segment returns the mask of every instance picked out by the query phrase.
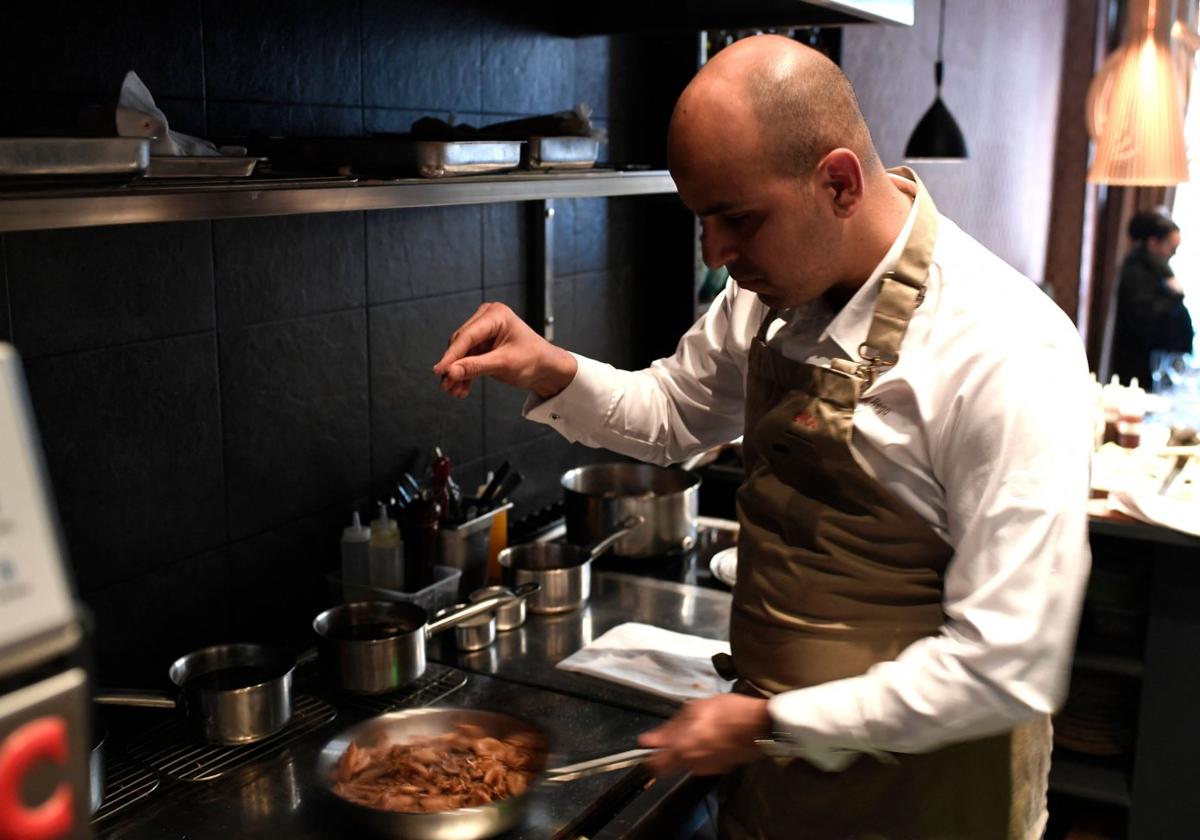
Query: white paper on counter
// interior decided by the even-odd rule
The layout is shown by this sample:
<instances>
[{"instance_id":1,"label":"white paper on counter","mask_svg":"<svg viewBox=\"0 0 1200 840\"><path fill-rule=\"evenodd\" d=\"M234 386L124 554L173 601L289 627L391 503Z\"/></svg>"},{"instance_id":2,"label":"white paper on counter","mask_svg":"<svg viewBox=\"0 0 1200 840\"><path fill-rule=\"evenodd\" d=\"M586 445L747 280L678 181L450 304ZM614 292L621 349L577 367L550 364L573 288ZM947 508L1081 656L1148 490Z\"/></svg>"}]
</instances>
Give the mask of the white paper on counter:
<instances>
[{"instance_id":1,"label":"white paper on counter","mask_svg":"<svg viewBox=\"0 0 1200 840\"><path fill-rule=\"evenodd\" d=\"M614 627L580 650L558 663L557 668L587 674L680 703L729 691L733 683L719 677L710 660L715 653L730 653L729 642L684 634L641 623L629 622Z\"/></svg>"},{"instance_id":2,"label":"white paper on counter","mask_svg":"<svg viewBox=\"0 0 1200 840\"><path fill-rule=\"evenodd\" d=\"M1174 498L1157 494L1151 490L1131 491L1124 490L1109 494L1107 501L1109 509L1131 516L1147 523L1160 525L1194 536L1200 537L1200 500Z\"/></svg>"}]
</instances>

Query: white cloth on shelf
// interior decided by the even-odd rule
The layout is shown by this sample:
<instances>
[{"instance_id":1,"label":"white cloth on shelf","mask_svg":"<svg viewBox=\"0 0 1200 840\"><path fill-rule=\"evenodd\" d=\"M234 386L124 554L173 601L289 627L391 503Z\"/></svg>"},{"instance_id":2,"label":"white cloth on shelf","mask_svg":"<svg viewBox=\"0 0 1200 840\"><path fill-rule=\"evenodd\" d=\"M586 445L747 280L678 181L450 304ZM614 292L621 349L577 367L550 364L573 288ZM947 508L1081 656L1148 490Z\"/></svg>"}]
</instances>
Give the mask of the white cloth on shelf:
<instances>
[{"instance_id":1,"label":"white cloth on shelf","mask_svg":"<svg viewBox=\"0 0 1200 840\"><path fill-rule=\"evenodd\" d=\"M129 70L123 81L116 113L117 132L120 136L135 137L152 137L151 154L157 156L216 156L220 154L216 146L209 141L169 129L166 115L158 108L150 91L134 71Z\"/></svg>"}]
</instances>

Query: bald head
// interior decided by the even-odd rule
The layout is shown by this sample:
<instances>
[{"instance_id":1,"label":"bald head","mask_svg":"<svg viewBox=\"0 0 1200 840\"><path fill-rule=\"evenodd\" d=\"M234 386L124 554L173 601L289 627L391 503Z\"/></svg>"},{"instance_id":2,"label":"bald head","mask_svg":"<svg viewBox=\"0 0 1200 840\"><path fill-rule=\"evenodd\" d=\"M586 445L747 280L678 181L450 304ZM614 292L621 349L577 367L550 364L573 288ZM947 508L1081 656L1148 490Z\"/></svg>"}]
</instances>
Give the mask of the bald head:
<instances>
[{"instance_id":1,"label":"bald head","mask_svg":"<svg viewBox=\"0 0 1200 840\"><path fill-rule=\"evenodd\" d=\"M866 177L883 176L882 167L849 81L835 64L819 52L785 37L765 35L743 39L720 51L694 78L678 100L671 124L670 148L674 165L716 128L724 132L737 123L752 123L759 151L771 169L789 175L808 173L830 150L847 147L860 159Z\"/></svg>"}]
</instances>

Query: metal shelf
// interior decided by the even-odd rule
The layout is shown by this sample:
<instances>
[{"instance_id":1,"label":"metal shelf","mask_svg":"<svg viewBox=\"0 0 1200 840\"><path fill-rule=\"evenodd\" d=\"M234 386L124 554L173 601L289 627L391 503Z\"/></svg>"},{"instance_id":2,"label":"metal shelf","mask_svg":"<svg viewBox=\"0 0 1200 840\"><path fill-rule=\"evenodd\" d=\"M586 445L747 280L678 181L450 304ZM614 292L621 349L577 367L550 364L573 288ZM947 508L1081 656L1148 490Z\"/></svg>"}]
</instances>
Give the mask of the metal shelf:
<instances>
[{"instance_id":1,"label":"metal shelf","mask_svg":"<svg viewBox=\"0 0 1200 840\"><path fill-rule=\"evenodd\" d=\"M567 198L587 198L676 193L674 182L665 170L633 172L599 171L576 173L524 173L439 179L358 180L337 178L295 179L263 179L202 184L142 182L108 189L34 190L0 193L0 232L25 231L127 224L473 204Z\"/></svg>"}]
</instances>

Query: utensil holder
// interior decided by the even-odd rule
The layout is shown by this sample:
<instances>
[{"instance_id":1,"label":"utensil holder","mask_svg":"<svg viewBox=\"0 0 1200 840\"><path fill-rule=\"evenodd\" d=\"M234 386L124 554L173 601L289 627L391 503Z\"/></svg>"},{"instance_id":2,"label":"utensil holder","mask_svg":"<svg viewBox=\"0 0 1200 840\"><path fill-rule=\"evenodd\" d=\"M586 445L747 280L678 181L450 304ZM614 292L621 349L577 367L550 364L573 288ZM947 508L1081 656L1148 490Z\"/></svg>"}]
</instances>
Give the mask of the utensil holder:
<instances>
[{"instance_id":1,"label":"utensil holder","mask_svg":"<svg viewBox=\"0 0 1200 840\"><path fill-rule=\"evenodd\" d=\"M496 515L512 508L513 502L505 502L454 527L443 527L439 529L442 564L461 571L457 600L465 601L470 593L487 585L487 564L491 524ZM464 498L463 502L464 508L469 507L473 500Z\"/></svg>"}]
</instances>

